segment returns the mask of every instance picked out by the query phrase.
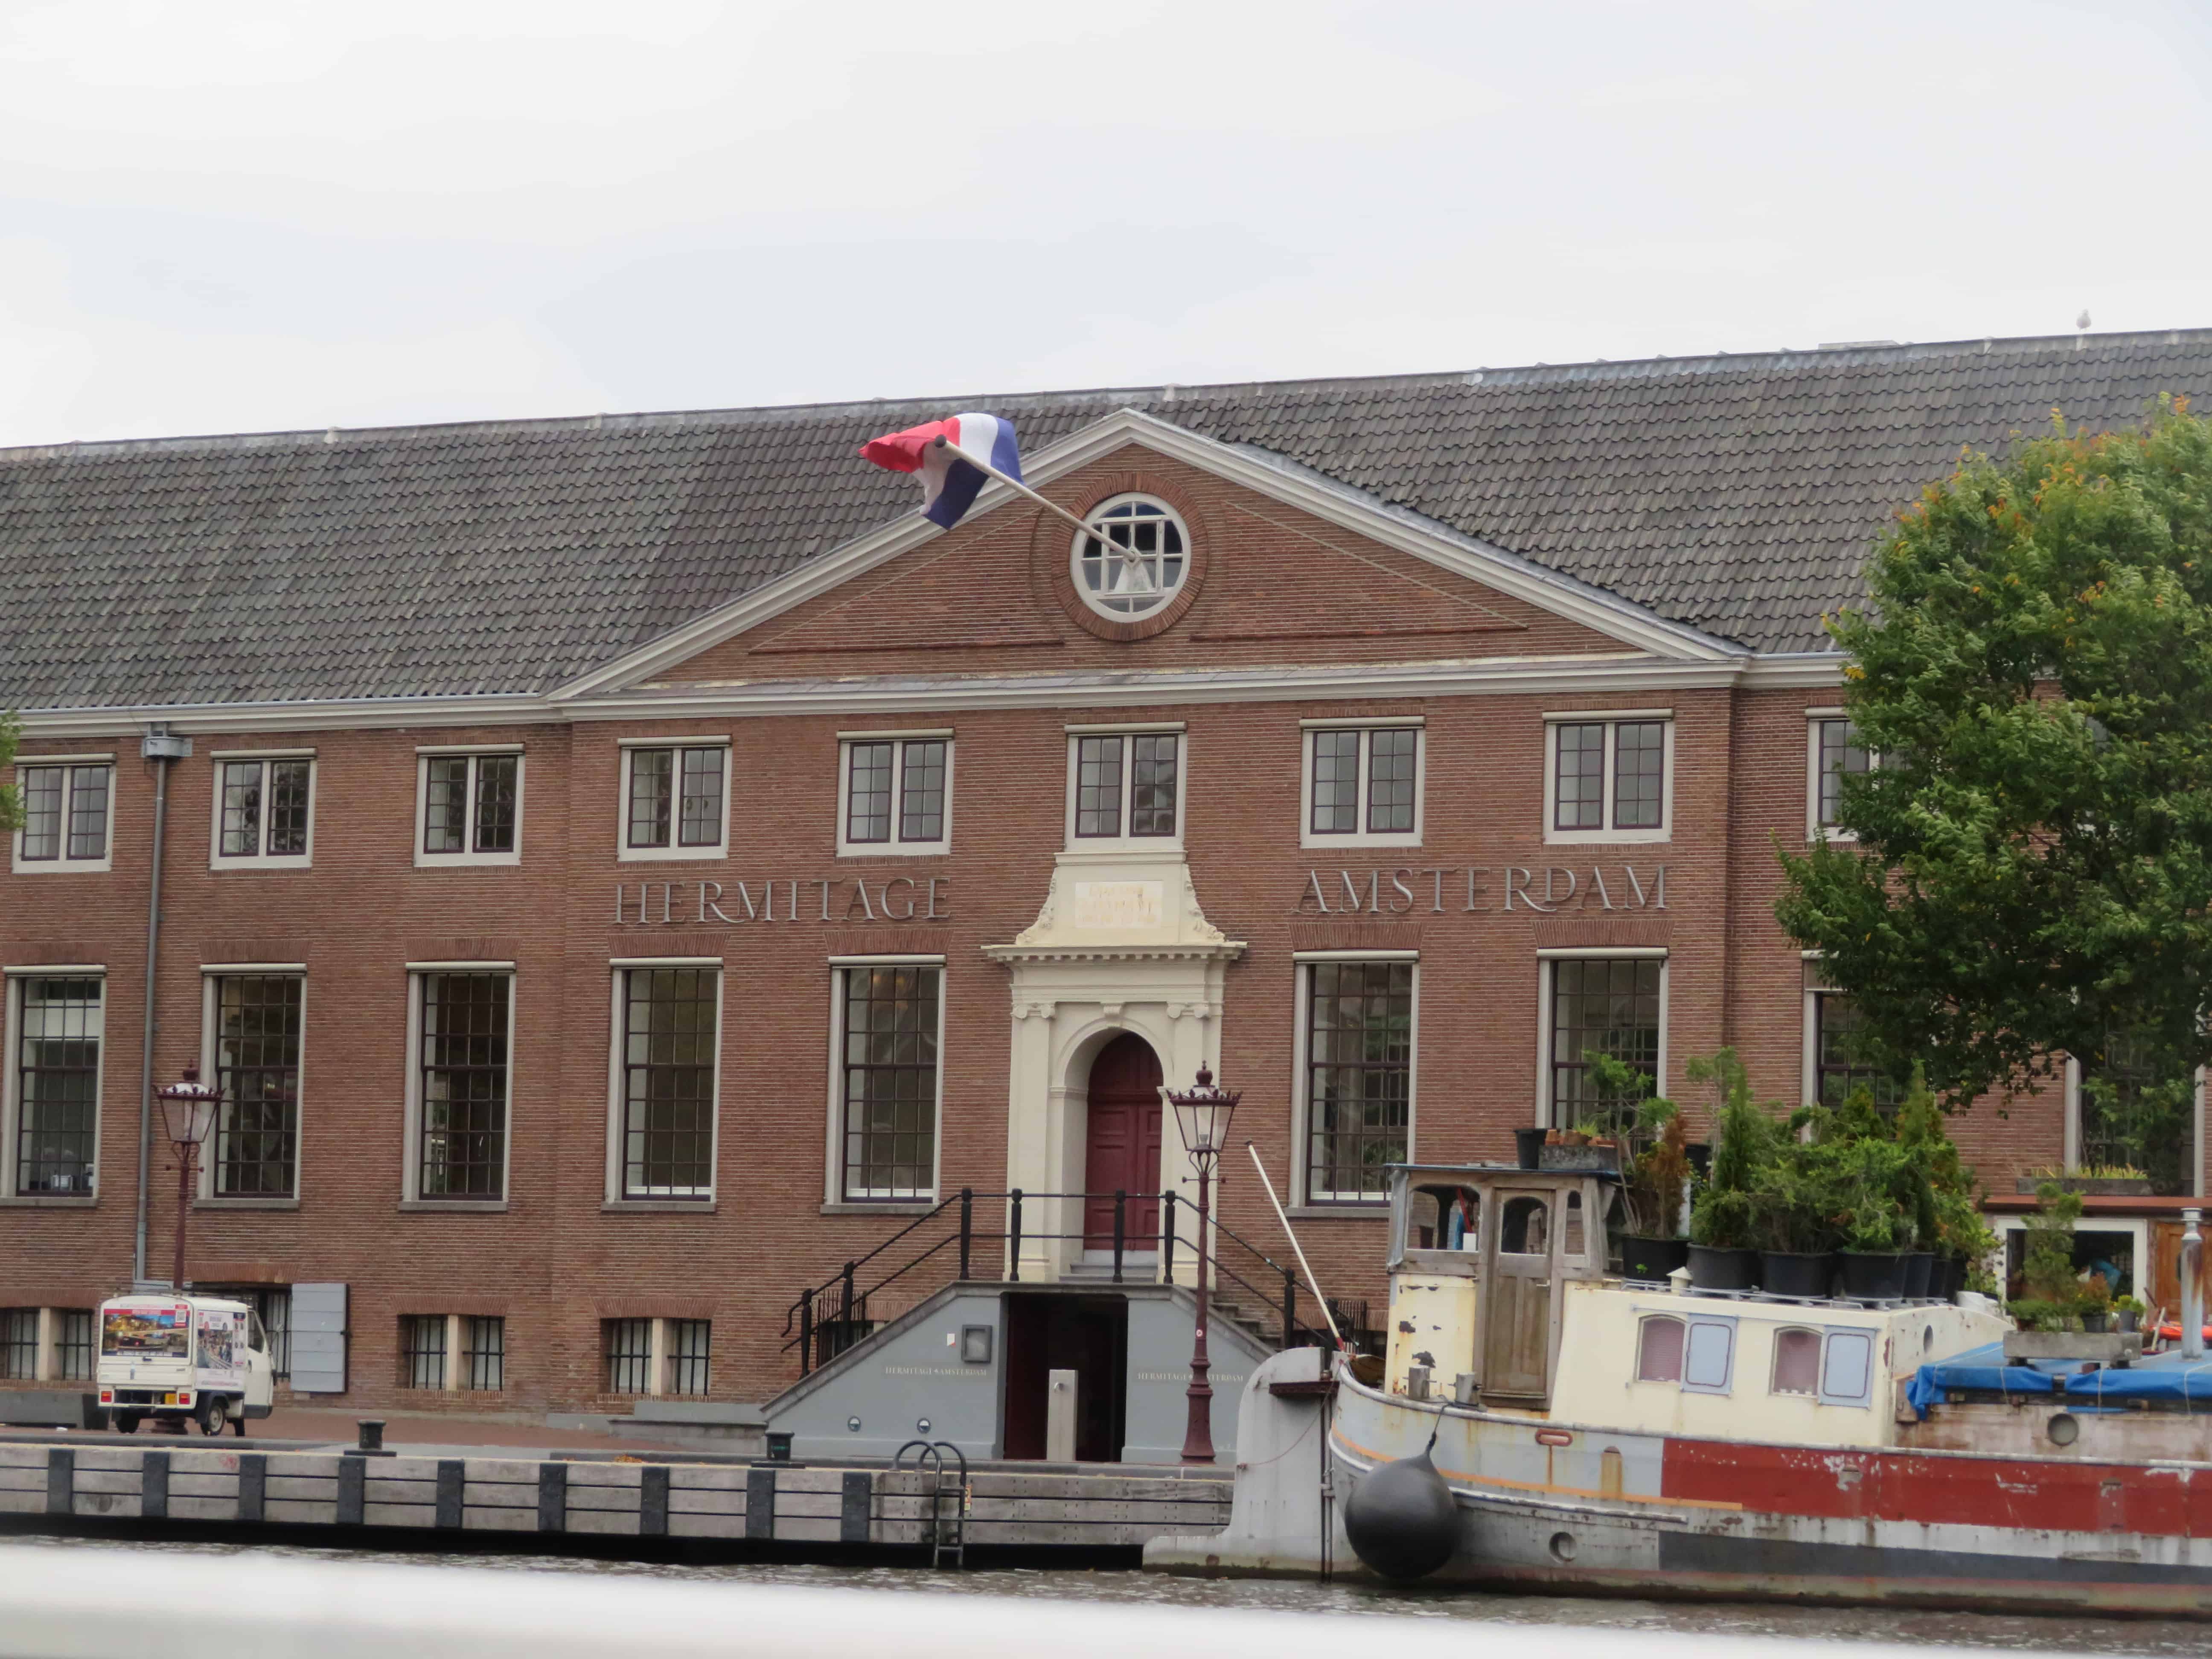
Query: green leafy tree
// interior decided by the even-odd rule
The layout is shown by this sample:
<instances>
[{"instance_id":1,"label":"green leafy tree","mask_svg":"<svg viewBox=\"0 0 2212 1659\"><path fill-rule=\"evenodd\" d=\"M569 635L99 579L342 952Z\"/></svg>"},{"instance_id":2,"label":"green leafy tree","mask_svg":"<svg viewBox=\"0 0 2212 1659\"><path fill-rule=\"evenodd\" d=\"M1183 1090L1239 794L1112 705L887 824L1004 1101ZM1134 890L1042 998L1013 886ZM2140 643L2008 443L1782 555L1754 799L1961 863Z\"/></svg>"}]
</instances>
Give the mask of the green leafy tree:
<instances>
[{"instance_id":1,"label":"green leafy tree","mask_svg":"<svg viewBox=\"0 0 2212 1659\"><path fill-rule=\"evenodd\" d=\"M13 782L12 763L20 741L21 729L15 716L0 709L0 833L11 833L21 825L21 805L19 790Z\"/></svg>"},{"instance_id":2,"label":"green leafy tree","mask_svg":"<svg viewBox=\"0 0 2212 1659\"><path fill-rule=\"evenodd\" d=\"M2168 399L2136 430L2092 435L2054 427L2002 462L1971 454L1902 515L1870 568L1871 609L1832 618L1830 632L1851 659L1844 696L1849 715L1877 763L1840 783L1840 826L1854 836L1783 857L1787 880L1776 912L1787 933L1821 953L1823 974L1852 997L1871 1043L1899 1071L1917 1060L1948 1110L1987 1091L2030 1088L2071 1053L2097 1078L2116 1033L2125 1033L2141 1074L2176 1081L2138 1086L2131 1108L2146 1124L2180 1111L2191 1070L2212 1057L2212 428Z\"/></svg>"}]
</instances>

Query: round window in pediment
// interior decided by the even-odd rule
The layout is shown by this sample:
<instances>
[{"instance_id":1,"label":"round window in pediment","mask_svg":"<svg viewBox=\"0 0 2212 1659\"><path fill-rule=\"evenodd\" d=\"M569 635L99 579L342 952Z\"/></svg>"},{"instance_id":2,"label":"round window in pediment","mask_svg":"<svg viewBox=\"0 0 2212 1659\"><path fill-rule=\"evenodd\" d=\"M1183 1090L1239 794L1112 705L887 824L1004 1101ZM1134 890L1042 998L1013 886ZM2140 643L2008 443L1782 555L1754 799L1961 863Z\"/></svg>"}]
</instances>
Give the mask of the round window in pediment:
<instances>
[{"instance_id":1,"label":"round window in pediment","mask_svg":"<svg viewBox=\"0 0 2212 1659\"><path fill-rule=\"evenodd\" d=\"M1143 495L1121 495L1102 502L1085 517L1091 532L1076 536L1071 553L1071 574L1077 594L1091 611L1115 622L1135 622L1155 615L1174 602L1190 573L1188 533L1180 515L1163 502Z\"/></svg>"}]
</instances>

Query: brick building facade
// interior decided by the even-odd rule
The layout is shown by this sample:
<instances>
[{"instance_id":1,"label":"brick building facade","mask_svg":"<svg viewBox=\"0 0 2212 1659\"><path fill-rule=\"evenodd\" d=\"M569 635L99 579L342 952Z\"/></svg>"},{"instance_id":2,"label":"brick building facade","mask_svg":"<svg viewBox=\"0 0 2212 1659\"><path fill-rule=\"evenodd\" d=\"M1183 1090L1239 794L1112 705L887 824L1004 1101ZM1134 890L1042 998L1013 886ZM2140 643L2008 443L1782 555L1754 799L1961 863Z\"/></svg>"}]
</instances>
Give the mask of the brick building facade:
<instances>
[{"instance_id":1,"label":"brick building facade","mask_svg":"<svg viewBox=\"0 0 2212 1659\"><path fill-rule=\"evenodd\" d=\"M1332 1295L1379 1293L1382 1162L1510 1157L1514 1128L1585 1114L1584 1048L1620 1051L1682 1096L1684 1059L1734 1044L1767 1096L1815 1096L1845 1018L1773 922L1774 850L1820 833L1822 775L1850 757L1819 616L1850 599L1884 516L1968 441L1994 447L2049 409L2110 423L2212 375L2212 337L2186 334L1006 400L1042 492L1103 529L1094 539L1005 490L942 533L851 455L859 441L944 410L890 405L96 447L0 455L0 556L12 573L0 702L23 711L17 774L34 811L0 880L7 1030L0 1126L0 1297L11 1377L71 1374L82 1312L131 1281L138 1238L149 896L161 843L150 1080L198 1065L228 1093L191 1216L191 1279L257 1290L274 1318L292 1285L346 1286L345 1402L478 1411L620 1410L646 1390L761 1401L797 1375L787 1323L794 1297L954 1194L1188 1188L1188 1162L1127 1086L1218 1070ZM2057 1091L1963 1116L1956 1132L1991 1187L2080 1152L2079 1103ZM1026 1266L1051 1278L1101 1244L1097 1204L1031 1197ZM157 1131L143 1180L145 1253L159 1274L176 1224L173 1165ZM1242 1152L1226 1164L1222 1213L1245 1238L1279 1239ZM149 732L190 738L189 757L146 758ZM2201 1131L2179 1185L2202 1190Z\"/></svg>"}]
</instances>

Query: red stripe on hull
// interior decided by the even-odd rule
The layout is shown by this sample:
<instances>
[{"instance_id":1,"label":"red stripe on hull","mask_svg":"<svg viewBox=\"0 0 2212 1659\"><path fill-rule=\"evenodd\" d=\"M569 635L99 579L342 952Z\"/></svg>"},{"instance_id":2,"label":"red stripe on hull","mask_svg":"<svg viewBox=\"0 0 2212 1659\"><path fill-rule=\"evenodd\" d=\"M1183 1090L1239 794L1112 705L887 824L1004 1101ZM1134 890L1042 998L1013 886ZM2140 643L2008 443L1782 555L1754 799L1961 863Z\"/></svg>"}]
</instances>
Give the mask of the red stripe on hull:
<instances>
[{"instance_id":1,"label":"red stripe on hull","mask_svg":"<svg viewBox=\"0 0 2212 1659\"><path fill-rule=\"evenodd\" d=\"M2212 1537L2212 1468L2193 1480L2192 1469L2123 1463L2075 1463L1852 1449L1832 1450L1668 1438L1662 1455L1662 1495L1682 1500L1740 1504L1753 1512L1829 1518Z\"/></svg>"}]
</instances>

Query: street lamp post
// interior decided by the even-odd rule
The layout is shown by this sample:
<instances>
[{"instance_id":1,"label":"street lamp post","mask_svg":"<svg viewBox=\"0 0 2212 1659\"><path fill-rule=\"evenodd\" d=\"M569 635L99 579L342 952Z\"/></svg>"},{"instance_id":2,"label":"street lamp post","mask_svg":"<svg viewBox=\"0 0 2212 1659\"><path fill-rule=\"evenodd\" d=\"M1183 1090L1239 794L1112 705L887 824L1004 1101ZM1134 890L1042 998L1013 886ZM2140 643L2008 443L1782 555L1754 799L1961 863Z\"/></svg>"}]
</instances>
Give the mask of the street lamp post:
<instances>
[{"instance_id":1,"label":"street lamp post","mask_svg":"<svg viewBox=\"0 0 2212 1659\"><path fill-rule=\"evenodd\" d=\"M1198 1184L1198 1224L1195 1328L1188 1399L1188 1422L1182 1456L1184 1462L1211 1463L1215 1461L1210 1420L1212 1390L1208 1378L1210 1365L1207 1349L1210 1182L1213 1164L1225 1145L1231 1120L1242 1093L1216 1087L1210 1069L1200 1066L1193 1088L1177 1091L1161 1086L1162 1098L1172 1110L1184 1146L1196 1168Z\"/></svg>"},{"instance_id":2,"label":"street lamp post","mask_svg":"<svg viewBox=\"0 0 2212 1659\"><path fill-rule=\"evenodd\" d=\"M166 1132L178 1152L179 1186L173 1286L179 1295L184 1293L186 1237L194 1156L212 1129L222 1093L219 1087L201 1084L197 1066L187 1066L179 1082L157 1089Z\"/></svg>"}]
</instances>

